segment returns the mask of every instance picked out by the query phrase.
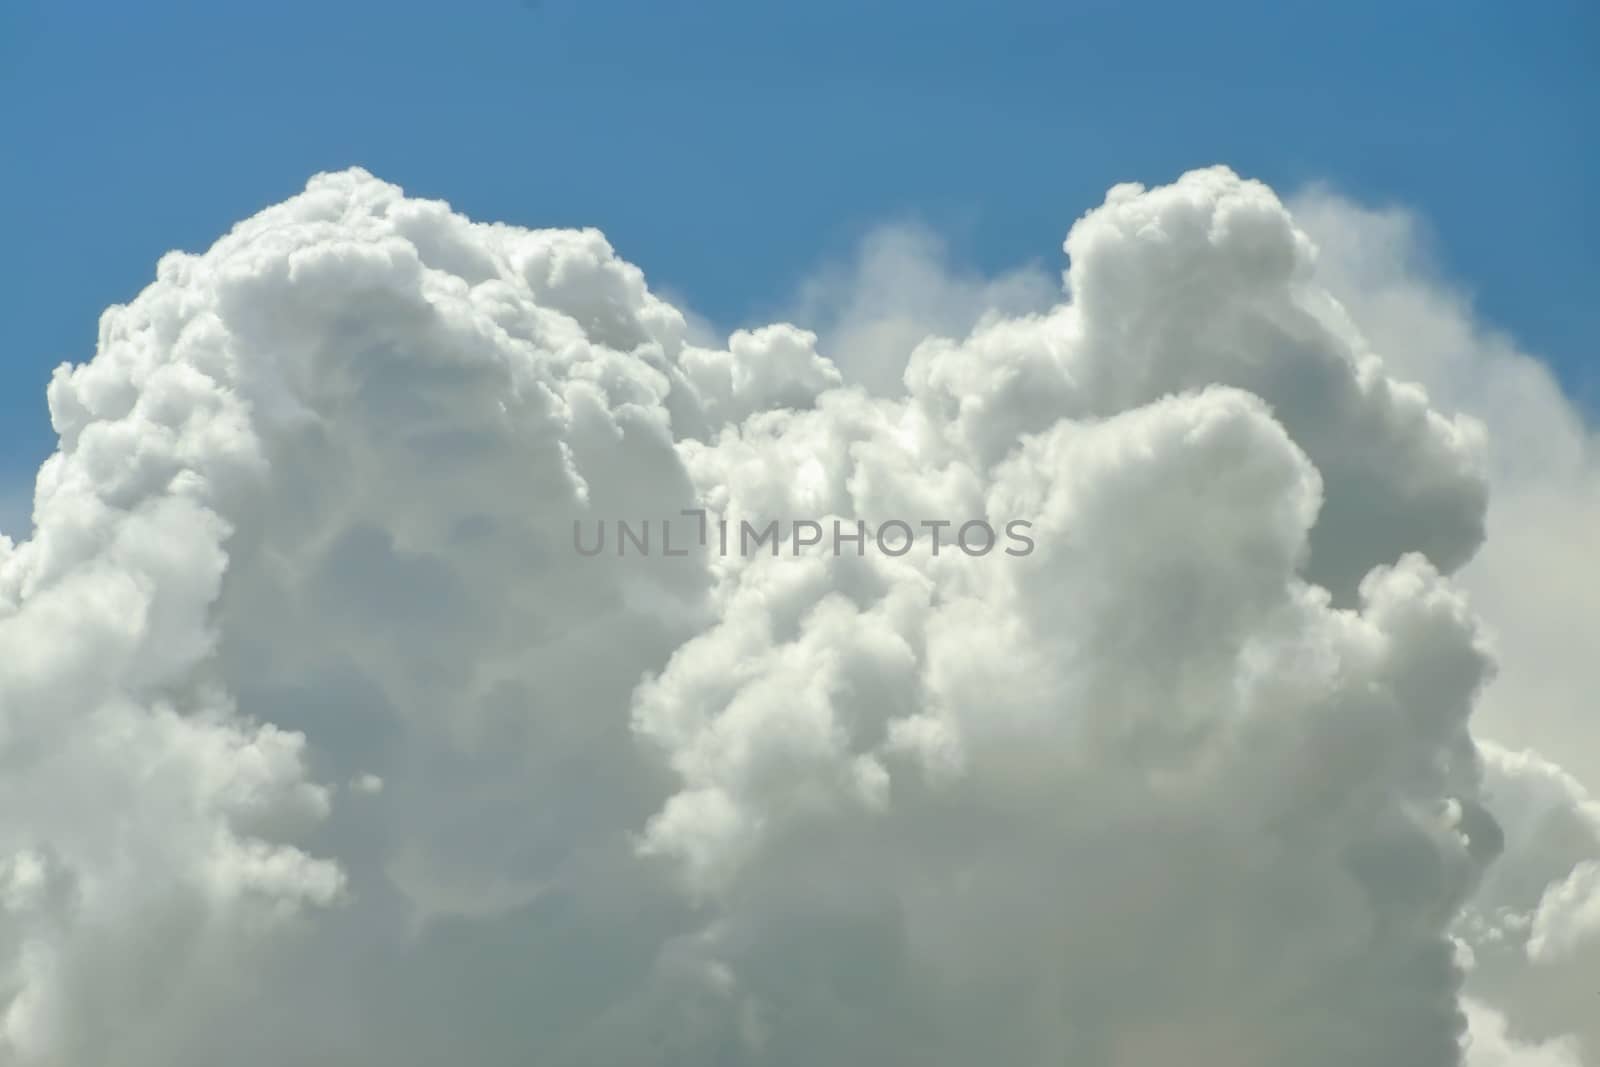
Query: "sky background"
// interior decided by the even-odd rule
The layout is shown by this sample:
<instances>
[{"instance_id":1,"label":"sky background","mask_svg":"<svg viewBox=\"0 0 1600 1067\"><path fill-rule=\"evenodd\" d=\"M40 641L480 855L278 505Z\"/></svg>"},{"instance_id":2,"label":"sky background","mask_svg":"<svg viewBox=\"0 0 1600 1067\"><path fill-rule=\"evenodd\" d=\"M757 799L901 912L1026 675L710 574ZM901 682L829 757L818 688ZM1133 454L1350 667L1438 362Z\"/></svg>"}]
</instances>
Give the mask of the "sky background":
<instances>
[{"instance_id":1,"label":"sky background","mask_svg":"<svg viewBox=\"0 0 1600 1067\"><path fill-rule=\"evenodd\" d=\"M8 251L0 270L0 488L24 486L53 445L42 392L54 365L91 356L100 310L137 294L167 249L202 250L234 222L299 190L312 172L358 164L418 195L443 198L474 218L538 226L596 225L661 288L724 327L767 320L791 304L799 285L881 223L920 221L944 235L962 265L991 272L1034 261L1058 270L1066 228L1118 181L1164 182L1193 167L1222 161L1287 193L1317 181L1365 203L1406 205L1426 223L1439 268L1471 294L1481 314L1548 359L1585 406L1596 407L1597 229L1593 208L1600 16L1594 3L1048 3L808 2L589 0L439 3L110 4L10 0L0 7L0 228Z\"/></svg>"}]
</instances>

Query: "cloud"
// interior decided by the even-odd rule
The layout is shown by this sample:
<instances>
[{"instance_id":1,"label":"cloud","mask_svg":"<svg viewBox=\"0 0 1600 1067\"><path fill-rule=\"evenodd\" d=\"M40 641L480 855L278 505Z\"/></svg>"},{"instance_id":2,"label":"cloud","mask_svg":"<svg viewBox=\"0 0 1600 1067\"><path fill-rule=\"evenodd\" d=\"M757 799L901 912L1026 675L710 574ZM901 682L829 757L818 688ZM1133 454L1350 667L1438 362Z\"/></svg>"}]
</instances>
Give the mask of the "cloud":
<instances>
[{"instance_id":1,"label":"cloud","mask_svg":"<svg viewBox=\"0 0 1600 1067\"><path fill-rule=\"evenodd\" d=\"M1518 1042L1507 1033L1505 1020L1491 1009L1469 1001L1467 1007L1470 1035L1465 1062L1466 1067L1580 1067L1582 1062L1575 1045L1571 1040L1560 1039L1532 1046Z\"/></svg>"},{"instance_id":2,"label":"cloud","mask_svg":"<svg viewBox=\"0 0 1600 1067\"><path fill-rule=\"evenodd\" d=\"M1489 639L1465 591L1500 467L1484 425L1395 373L1330 289L1316 244L1268 188L1214 167L1155 190L1120 185L1067 236L1066 293L1045 301L1031 272L993 283L952 275L926 240L881 236L859 268L811 291L815 331L778 323L712 343L594 231L536 231L473 222L358 171L316 176L302 194L245 221L203 255L167 255L151 288L105 316L95 358L57 373L48 396L61 447L41 471L33 537L0 547L0 1049L21 1064L562 1064L1136 1064L1562 1064L1578 1037L1523 1040L1527 1012L1493 981L1464 1001L1469 921L1492 892L1563 937L1582 928L1560 894L1590 844L1580 831L1533 847L1517 836L1534 803L1495 808L1497 791L1544 798L1582 825L1582 787L1472 738L1468 720L1496 670ZM681 556L575 552L572 522L672 519L691 508L715 522L1028 521L1036 549L1025 555L871 548L722 556L709 539Z\"/></svg>"},{"instance_id":3,"label":"cloud","mask_svg":"<svg viewBox=\"0 0 1600 1067\"><path fill-rule=\"evenodd\" d=\"M863 237L851 262L825 265L803 284L790 312L794 320L815 325L824 349L838 361L852 383L876 393L896 394L903 390L902 376L911 351L931 337L962 338L982 322L1047 311L1060 297L1059 281L1037 266L1024 267L990 278L957 269L941 236L920 223L902 223L877 227Z\"/></svg>"},{"instance_id":4,"label":"cloud","mask_svg":"<svg viewBox=\"0 0 1600 1067\"><path fill-rule=\"evenodd\" d=\"M1591 1009L1593 992L1600 980L1600 944L1591 940L1600 897L1592 866L1600 854L1600 812L1592 798L1600 788L1594 715L1600 680L1592 650L1593 619L1600 613L1600 570L1593 565L1593 531L1600 526L1600 440L1582 412L1564 396L1549 369L1507 336L1480 323L1467 297L1441 278L1429 260L1423 226L1405 211L1364 208L1317 188L1293 200L1294 214L1319 246L1318 273L1338 302L1333 315L1358 324L1370 347L1400 372L1423 383L1442 407L1468 412L1486 426L1490 495L1485 546L1459 577L1492 636L1500 668L1474 719L1476 732L1489 739L1490 802L1506 828L1508 855L1493 870L1470 917L1478 966L1472 984L1492 989L1515 1027L1553 1041L1568 1032L1581 1036L1587 1057L1600 1056L1600 1032Z\"/></svg>"},{"instance_id":5,"label":"cloud","mask_svg":"<svg viewBox=\"0 0 1600 1067\"><path fill-rule=\"evenodd\" d=\"M1593 567L1592 532L1600 526L1600 440L1581 412L1564 396L1549 369L1506 336L1478 322L1466 297L1438 278L1427 259L1418 223L1404 212L1363 210L1326 191L1315 191L1295 201L1296 217L1314 234L1320 249L1319 274L1371 344L1398 371L1423 383L1445 408L1469 412L1488 427L1488 463L1493 490L1488 517L1490 536L1483 552L1461 576L1502 649L1502 676L1486 698L1478 719L1481 729L1506 744L1552 753L1600 751L1593 713L1597 680L1591 653L1592 620L1600 609L1600 568ZM1569 768L1592 790L1600 790L1600 762L1576 759Z\"/></svg>"}]
</instances>

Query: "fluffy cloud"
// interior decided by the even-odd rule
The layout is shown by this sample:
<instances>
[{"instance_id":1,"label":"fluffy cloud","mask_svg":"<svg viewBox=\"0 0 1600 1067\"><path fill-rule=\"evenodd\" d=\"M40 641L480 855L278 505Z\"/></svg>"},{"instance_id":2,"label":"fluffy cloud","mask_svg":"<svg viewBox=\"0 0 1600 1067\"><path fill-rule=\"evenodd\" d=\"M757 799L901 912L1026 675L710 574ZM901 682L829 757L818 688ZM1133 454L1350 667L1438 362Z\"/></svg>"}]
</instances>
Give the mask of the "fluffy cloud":
<instances>
[{"instance_id":1,"label":"fluffy cloud","mask_svg":"<svg viewBox=\"0 0 1600 1067\"><path fill-rule=\"evenodd\" d=\"M1469 1024L1469 1037L1464 1067L1582 1067L1576 1043L1569 1039L1558 1039L1533 1045L1519 1042L1508 1035L1504 1017L1479 1003L1467 1001L1466 1008Z\"/></svg>"},{"instance_id":2,"label":"fluffy cloud","mask_svg":"<svg viewBox=\"0 0 1600 1067\"><path fill-rule=\"evenodd\" d=\"M958 269L940 235L917 223L899 223L876 228L863 239L853 262L827 264L803 285L790 313L796 321L816 324L823 343L852 382L876 393L898 393L903 387L903 371L911 351L930 336L962 338L981 322L1046 311L1060 299L1059 283L1037 265L1017 269L992 279Z\"/></svg>"},{"instance_id":3,"label":"fluffy cloud","mask_svg":"<svg viewBox=\"0 0 1600 1067\"><path fill-rule=\"evenodd\" d=\"M711 344L597 234L477 224L357 171L322 176L196 256L171 254L138 300L106 312L95 359L56 374L49 401L61 444L40 475L33 537L0 548L0 952L1 1050L22 1064L604 1064L1282 1064L1575 1064L1580 1037L1531 1013L1505 975L1581 961L1594 915L1583 787L1535 758L1473 741L1468 716L1495 672L1489 639L1457 577L1484 541L1489 485L1504 477L1490 435L1419 362L1404 380L1340 291L1360 270L1326 273L1314 242L1267 187L1212 168L1158 189L1120 186L1070 231L1065 293L1047 307L1029 273L991 284L951 277L916 241L877 246L853 281L829 280L807 298L836 310L819 333L780 323ZM721 556L712 537L680 556L575 552L572 524L677 518L695 508L711 522L1031 522L1032 553L972 555L928 535L904 555L864 546ZM897 289L880 261L919 265Z\"/></svg>"},{"instance_id":4,"label":"fluffy cloud","mask_svg":"<svg viewBox=\"0 0 1600 1067\"><path fill-rule=\"evenodd\" d=\"M1321 251L1319 272L1344 311L1397 371L1420 382L1447 408L1470 412L1489 427L1487 456L1493 491L1487 518L1491 537L1461 578L1496 635L1503 673L1477 717L1481 729L1505 744L1556 753L1600 751L1594 716L1596 684L1592 655L1595 612L1600 611L1600 569L1593 566L1593 532L1600 527L1600 441L1592 424L1564 395L1548 368L1509 338L1475 321L1466 298L1436 277L1427 261L1417 222L1401 211L1367 211L1320 190L1295 200L1296 216L1316 238ZM1592 791L1600 790L1600 760L1575 759L1569 768Z\"/></svg>"},{"instance_id":5,"label":"fluffy cloud","mask_svg":"<svg viewBox=\"0 0 1600 1067\"><path fill-rule=\"evenodd\" d=\"M1507 1010L1503 1019L1530 1038L1560 1044L1568 1033L1580 1036L1588 1060L1600 1055L1600 1035L1591 1000L1600 983L1600 887L1594 883L1593 863L1600 854L1600 811L1592 798L1600 787L1600 737L1594 730L1595 695L1600 683L1593 655L1594 618L1600 611L1600 571L1592 565L1594 530L1600 526L1600 442L1584 413L1567 400L1547 366L1474 318L1469 301L1432 270L1421 225L1404 211L1362 209L1325 190L1311 190L1293 201L1295 216L1319 244L1319 274L1338 303L1329 314L1359 324L1365 337L1398 371L1421 381L1441 404L1471 412L1486 425L1490 498L1487 542L1459 577L1492 636L1500 669L1473 719L1488 756L1488 801L1505 828L1509 853L1494 867L1462 930L1478 963L1468 983Z\"/></svg>"}]
</instances>

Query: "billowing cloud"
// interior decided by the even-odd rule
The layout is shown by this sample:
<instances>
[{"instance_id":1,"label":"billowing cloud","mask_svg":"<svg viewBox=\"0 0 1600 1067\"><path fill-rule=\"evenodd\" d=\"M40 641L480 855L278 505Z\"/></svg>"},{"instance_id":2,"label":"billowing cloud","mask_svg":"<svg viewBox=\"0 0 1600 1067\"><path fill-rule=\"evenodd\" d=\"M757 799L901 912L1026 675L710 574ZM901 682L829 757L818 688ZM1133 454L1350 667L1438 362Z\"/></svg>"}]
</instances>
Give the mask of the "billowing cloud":
<instances>
[{"instance_id":1,"label":"billowing cloud","mask_svg":"<svg viewBox=\"0 0 1600 1067\"><path fill-rule=\"evenodd\" d=\"M1502 675L1477 717L1482 729L1505 744L1551 752L1600 752L1595 713L1596 678L1592 658L1595 613L1600 610L1600 569L1593 565L1594 530L1600 529L1600 441L1591 422L1564 397L1550 370L1504 335L1477 323L1466 298L1436 277L1426 261L1416 221L1401 212L1363 210L1323 191L1296 200L1296 215L1315 235L1321 250L1319 273L1371 343L1399 372L1420 382L1447 408L1469 411L1488 426L1488 460L1494 489L1488 514L1489 540L1462 577L1501 648ZM1575 759L1568 768L1592 791L1600 790L1600 759Z\"/></svg>"},{"instance_id":2,"label":"billowing cloud","mask_svg":"<svg viewBox=\"0 0 1600 1067\"><path fill-rule=\"evenodd\" d=\"M1560 1038L1533 1044L1518 1041L1509 1035L1505 1018L1480 1003L1469 1001L1465 1004L1469 1023L1469 1036L1464 1067L1581 1067L1582 1062L1575 1041L1569 1038Z\"/></svg>"},{"instance_id":3,"label":"billowing cloud","mask_svg":"<svg viewBox=\"0 0 1600 1067\"><path fill-rule=\"evenodd\" d=\"M1458 577L1482 545L1497 452L1449 391L1410 383L1332 292L1315 243L1268 188L1212 168L1156 190L1120 185L1068 235L1065 292L1046 305L1026 272L992 285L949 276L915 241L875 252L927 279L879 300L833 277L820 333L781 323L708 342L596 233L481 225L357 171L317 176L303 194L247 220L203 255L169 254L144 294L105 315L95 358L57 373L48 398L61 447L41 471L31 539L0 543L0 1050L24 1065L352 1064L1042 1064L1567 1064L1587 1037L1536 1030L1506 975L1581 957L1593 922L1583 786L1516 750L1475 743L1468 721L1495 672L1491 641ZM777 520L782 544L723 555L716 531ZM1021 521L1031 551L972 550L961 534ZM654 552L624 551L617 521L654 527ZM611 535L600 555L577 552L573 524ZM872 536L897 522L917 537L904 552Z\"/></svg>"},{"instance_id":4,"label":"billowing cloud","mask_svg":"<svg viewBox=\"0 0 1600 1067\"><path fill-rule=\"evenodd\" d=\"M1294 215L1319 245L1318 272L1339 304L1335 316L1359 324L1361 332L1397 371L1418 380L1445 406L1470 412L1486 425L1490 494L1486 545L1458 576L1491 635L1500 668L1474 716L1475 732L1489 740L1487 800L1505 829L1508 847L1469 912L1464 930L1477 962L1469 984L1498 1002L1510 1024L1531 1040L1560 1044L1568 1034L1580 1035L1588 1060L1600 1056L1600 1029L1593 1011L1593 995L1600 988L1599 887L1593 882L1593 862L1600 857L1600 811L1593 798L1600 789L1600 737L1594 726L1600 677L1593 653L1596 614L1600 614L1600 570L1593 565L1594 531L1600 527L1600 446L1592 422L1565 397L1547 366L1474 317L1469 299L1440 278L1429 262L1420 222L1400 210L1366 210L1326 190L1311 190L1293 200Z\"/></svg>"},{"instance_id":5,"label":"billowing cloud","mask_svg":"<svg viewBox=\"0 0 1600 1067\"><path fill-rule=\"evenodd\" d=\"M1034 264L992 278L958 268L941 236L921 223L903 222L877 227L864 236L852 261L823 266L802 286L791 312L795 320L816 325L823 343L852 383L875 393L897 393L903 389L903 371L912 349L931 337L964 338L978 323L1046 311L1061 299L1058 279Z\"/></svg>"}]
</instances>

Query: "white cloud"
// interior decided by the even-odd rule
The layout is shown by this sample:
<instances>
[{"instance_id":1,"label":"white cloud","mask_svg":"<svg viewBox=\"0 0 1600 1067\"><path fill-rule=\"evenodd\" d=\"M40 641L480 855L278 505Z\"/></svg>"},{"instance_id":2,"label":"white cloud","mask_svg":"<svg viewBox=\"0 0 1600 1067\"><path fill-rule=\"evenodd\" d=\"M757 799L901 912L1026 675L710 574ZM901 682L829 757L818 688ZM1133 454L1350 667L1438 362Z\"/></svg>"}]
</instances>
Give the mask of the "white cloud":
<instances>
[{"instance_id":1,"label":"white cloud","mask_svg":"<svg viewBox=\"0 0 1600 1067\"><path fill-rule=\"evenodd\" d=\"M1600 528L1600 439L1578 409L1565 398L1549 369L1505 336L1478 322L1467 299L1438 278L1427 261L1416 221L1401 211L1367 211L1320 190L1295 201L1296 216L1316 238L1320 249L1319 273L1377 352L1401 373L1422 382L1444 408L1468 412L1488 425L1491 495L1488 544L1461 577L1495 634L1502 675L1488 694L1478 718L1480 729L1505 744L1553 753L1600 752L1595 713L1600 680L1593 658L1594 619L1600 612L1600 567L1594 566L1594 531ZM1591 791L1600 790L1600 759L1574 759L1568 767Z\"/></svg>"},{"instance_id":2,"label":"white cloud","mask_svg":"<svg viewBox=\"0 0 1600 1067\"><path fill-rule=\"evenodd\" d=\"M949 251L938 234L922 224L902 223L878 227L864 236L851 263L825 265L804 283L791 311L794 320L812 325L820 333L823 350L839 362L851 381L877 393L901 393L901 377L912 350L931 337L962 338L981 322L1046 311L1060 299L1059 280L1035 266L1016 269L993 279L961 270L950 261Z\"/></svg>"},{"instance_id":3,"label":"white cloud","mask_svg":"<svg viewBox=\"0 0 1600 1067\"><path fill-rule=\"evenodd\" d=\"M348 787L352 792L363 795L376 795L382 792L384 783L380 776L370 773L365 773L359 775L351 780Z\"/></svg>"},{"instance_id":4,"label":"white cloud","mask_svg":"<svg viewBox=\"0 0 1600 1067\"><path fill-rule=\"evenodd\" d=\"M0 1049L23 1064L521 1064L1229 1064L1564 1064L1579 1040L1533 1015L1487 972L1538 964L1462 934L1466 918L1513 931L1583 859L1585 837L1510 838L1538 810L1583 813L1582 787L1495 747L1482 759L1467 722L1494 665L1458 579L1483 540L1487 486L1503 469L1480 424L1397 377L1335 303L1312 243L1268 188L1214 168L1157 190L1120 186L1068 236L1068 298L1045 308L1035 274L954 278L926 240L892 234L807 296L819 334L780 324L711 344L597 234L476 224L356 171L316 177L305 193L244 222L203 256L168 255L152 288L105 317L95 359L57 374L49 398L62 447L42 471L35 536L0 549ZM1032 521L1033 554L906 553L578 557L572 520L668 518L700 505L714 518ZM1482 1006L1462 1001L1457 941L1471 947ZM1495 824L1495 787L1532 799ZM1480 884L1507 903L1462 914Z\"/></svg>"},{"instance_id":5,"label":"white cloud","mask_svg":"<svg viewBox=\"0 0 1600 1067\"><path fill-rule=\"evenodd\" d=\"M1481 965L1473 983L1494 989L1518 1027L1553 1040L1570 1031L1581 1036L1590 1059L1600 1054L1600 1030L1591 1007L1600 986L1600 944L1584 944L1600 904L1591 864L1600 856L1600 809L1590 797L1600 788L1600 736L1594 725L1600 670L1594 656L1595 619L1600 613L1600 568L1594 565L1594 531L1600 528L1600 443L1594 428L1563 394L1549 369L1503 334L1479 322L1468 299L1438 276L1428 259L1421 224L1404 211L1364 209L1322 189L1296 198L1293 209L1320 249L1318 271L1341 306L1332 314L1357 322L1370 347L1401 372L1424 383L1439 404L1478 417L1487 427L1490 497L1487 542L1459 577L1493 636L1499 668L1474 720L1476 732L1489 739L1490 803L1506 828L1507 852L1482 891L1472 920L1495 939L1476 946Z\"/></svg>"},{"instance_id":6,"label":"white cloud","mask_svg":"<svg viewBox=\"0 0 1600 1067\"><path fill-rule=\"evenodd\" d=\"M1567 1039L1558 1039L1533 1045L1518 1042L1508 1034L1505 1019L1486 1006L1469 1001L1466 1005L1470 1036L1465 1059L1465 1067L1581 1067L1582 1061L1575 1043Z\"/></svg>"}]
</instances>

